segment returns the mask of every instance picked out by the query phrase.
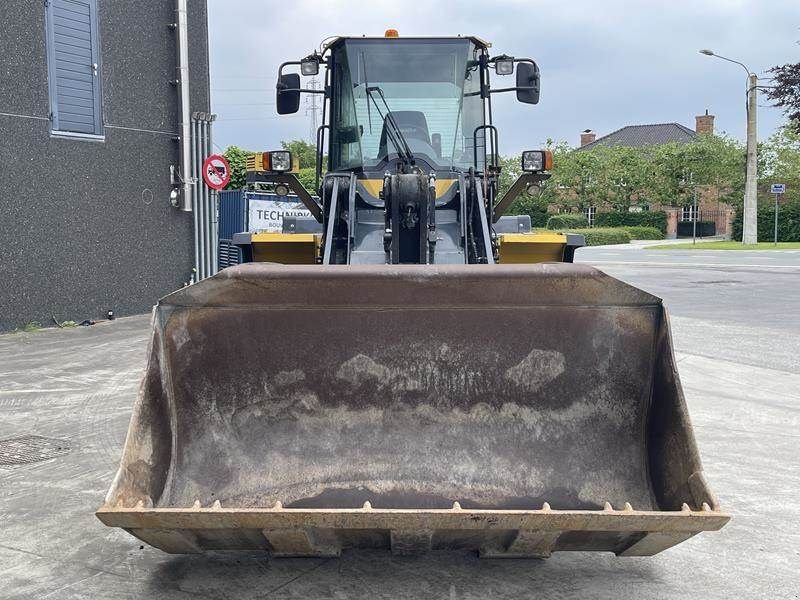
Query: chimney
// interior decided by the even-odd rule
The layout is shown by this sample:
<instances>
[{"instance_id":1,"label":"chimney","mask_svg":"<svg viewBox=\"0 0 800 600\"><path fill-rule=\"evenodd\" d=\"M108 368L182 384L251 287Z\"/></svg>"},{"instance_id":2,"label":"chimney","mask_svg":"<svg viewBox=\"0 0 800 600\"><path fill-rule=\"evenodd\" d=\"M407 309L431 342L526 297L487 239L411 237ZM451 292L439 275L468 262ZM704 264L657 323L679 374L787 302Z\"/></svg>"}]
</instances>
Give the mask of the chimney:
<instances>
[{"instance_id":1,"label":"chimney","mask_svg":"<svg viewBox=\"0 0 800 600\"><path fill-rule=\"evenodd\" d=\"M591 129L588 129L581 132L580 141L581 148L586 145L595 141L596 135Z\"/></svg>"},{"instance_id":2,"label":"chimney","mask_svg":"<svg viewBox=\"0 0 800 600\"><path fill-rule=\"evenodd\" d=\"M696 116L696 126L695 131L699 134L706 134L713 135L714 131L714 115L709 115L707 108L705 114Z\"/></svg>"}]
</instances>

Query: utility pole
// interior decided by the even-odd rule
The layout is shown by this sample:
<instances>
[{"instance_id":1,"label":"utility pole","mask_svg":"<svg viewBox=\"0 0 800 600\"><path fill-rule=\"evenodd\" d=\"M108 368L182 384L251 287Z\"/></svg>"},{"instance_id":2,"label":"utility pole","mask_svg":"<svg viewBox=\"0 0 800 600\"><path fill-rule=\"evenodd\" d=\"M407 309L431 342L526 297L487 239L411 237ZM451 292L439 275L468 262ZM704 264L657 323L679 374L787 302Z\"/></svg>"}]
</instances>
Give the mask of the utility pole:
<instances>
[{"instance_id":1,"label":"utility pole","mask_svg":"<svg viewBox=\"0 0 800 600\"><path fill-rule=\"evenodd\" d=\"M743 245L754 245L758 243L757 210L757 87L758 83L756 74L750 73L748 77L747 100L747 135L746 176L743 215Z\"/></svg>"},{"instance_id":2,"label":"utility pole","mask_svg":"<svg viewBox=\"0 0 800 600\"><path fill-rule=\"evenodd\" d=\"M693 180L693 172L690 172L689 176L690 180L690 184L692 189L693 199L692 215L693 227L693 244L696 244L697 238L697 222L698 214L697 191L696 186Z\"/></svg>"},{"instance_id":3,"label":"utility pole","mask_svg":"<svg viewBox=\"0 0 800 600\"><path fill-rule=\"evenodd\" d=\"M305 113L307 116L311 115L309 140L312 145L316 145L317 128L318 130L317 121L317 94L312 93L307 95L306 102L306 109ZM318 84L318 80L315 78L309 82L309 89L317 89Z\"/></svg>"},{"instance_id":4,"label":"utility pole","mask_svg":"<svg viewBox=\"0 0 800 600\"><path fill-rule=\"evenodd\" d=\"M699 52L708 56L712 56L741 66L747 72L747 98L746 102L747 124L746 174L745 189L743 204L743 234L742 241L744 245L757 244L758 239L757 226L757 94L758 86L757 75L741 62L719 55L708 49L704 49Z\"/></svg>"}]
</instances>

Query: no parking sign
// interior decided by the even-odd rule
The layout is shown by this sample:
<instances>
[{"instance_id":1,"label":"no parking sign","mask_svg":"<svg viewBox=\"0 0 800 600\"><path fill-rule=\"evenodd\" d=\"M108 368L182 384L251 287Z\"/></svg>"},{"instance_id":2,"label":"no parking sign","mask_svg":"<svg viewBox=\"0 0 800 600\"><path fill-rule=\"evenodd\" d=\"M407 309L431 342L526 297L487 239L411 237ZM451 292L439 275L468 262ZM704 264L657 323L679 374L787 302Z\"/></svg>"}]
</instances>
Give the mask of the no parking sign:
<instances>
[{"instance_id":1,"label":"no parking sign","mask_svg":"<svg viewBox=\"0 0 800 600\"><path fill-rule=\"evenodd\" d=\"M203 178L207 186L215 190L221 190L230 182L231 176L231 172L229 164L223 156L217 154L213 154L206 158L202 168Z\"/></svg>"}]
</instances>

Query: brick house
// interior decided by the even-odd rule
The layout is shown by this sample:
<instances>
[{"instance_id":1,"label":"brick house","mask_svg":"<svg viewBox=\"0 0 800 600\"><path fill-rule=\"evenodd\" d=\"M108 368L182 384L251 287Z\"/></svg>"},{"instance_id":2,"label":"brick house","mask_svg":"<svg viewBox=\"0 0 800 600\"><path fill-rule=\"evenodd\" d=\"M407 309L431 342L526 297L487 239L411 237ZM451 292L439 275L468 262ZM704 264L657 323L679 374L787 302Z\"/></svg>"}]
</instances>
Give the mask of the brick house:
<instances>
[{"instance_id":1,"label":"brick house","mask_svg":"<svg viewBox=\"0 0 800 600\"><path fill-rule=\"evenodd\" d=\"M678 123L666 123L635 125L628 125L601 137L591 130L586 130L580 134L580 147L575 151L585 151L600 146L646 147L675 142L680 143L689 143L695 140L702 134L714 135L714 116L705 111L705 114L695 116L695 130ZM709 221L715 224L716 235L730 237L732 230L733 208L728 204L720 200L721 193L715 186L698 186L697 221ZM650 203L646 209L654 211L663 211L667 213L667 237L677 237L679 222L691 222L694 217L694 206L690 204L683 206L666 206L659 203ZM591 206L584 209L584 214L591 223L598 211L609 210L602 206Z\"/></svg>"}]
</instances>

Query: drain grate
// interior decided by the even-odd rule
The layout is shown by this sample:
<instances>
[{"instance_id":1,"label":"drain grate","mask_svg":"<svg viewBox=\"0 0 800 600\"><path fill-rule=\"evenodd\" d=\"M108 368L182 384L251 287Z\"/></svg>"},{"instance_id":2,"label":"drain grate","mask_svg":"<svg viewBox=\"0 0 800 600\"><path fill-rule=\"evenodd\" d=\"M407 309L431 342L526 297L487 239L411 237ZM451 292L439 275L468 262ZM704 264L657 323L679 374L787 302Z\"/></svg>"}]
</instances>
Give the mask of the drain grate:
<instances>
[{"instance_id":1,"label":"drain grate","mask_svg":"<svg viewBox=\"0 0 800 600\"><path fill-rule=\"evenodd\" d=\"M69 453L71 449L68 443L62 440L34 435L27 435L8 439L0 440L0 466L17 465L37 463Z\"/></svg>"}]
</instances>

